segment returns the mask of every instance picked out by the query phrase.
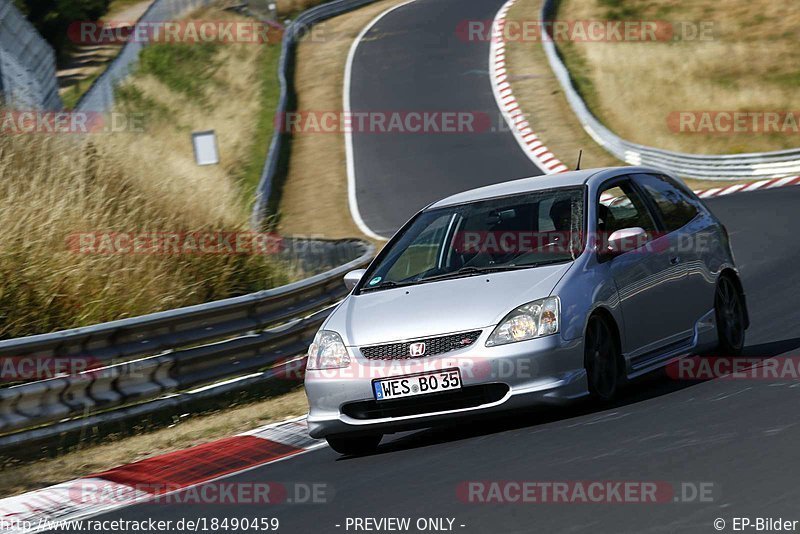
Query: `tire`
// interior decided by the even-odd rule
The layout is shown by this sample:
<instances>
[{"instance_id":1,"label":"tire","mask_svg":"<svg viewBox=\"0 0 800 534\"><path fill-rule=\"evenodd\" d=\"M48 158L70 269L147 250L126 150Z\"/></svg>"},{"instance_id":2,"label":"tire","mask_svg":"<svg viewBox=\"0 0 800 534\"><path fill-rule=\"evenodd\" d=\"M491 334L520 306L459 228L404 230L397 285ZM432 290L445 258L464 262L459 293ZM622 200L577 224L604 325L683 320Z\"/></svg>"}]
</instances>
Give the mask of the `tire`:
<instances>
[{"instance_id":1,"label":"tire","mask_svg":"<svg viewBox=\"0 0 800 534\"><path fill-rule=\"evenodd\" d=\"M744 307L741 297L733 280L728 276L721 276L718 282L715 294L715 316L717 325L718 343L718 348L724 356L739 356L744 348L745 330L745 322Z\"/></svg>"},{"instance_id":2,"label":"tire","mask_svg":"<svg viewBox=\"0 0 800 534\"><path fill-rule=\"evenodd\" d=\"M373 435L364 435L352 436L340 435L327 437L326 440L331 448L335 451L343 455L352 456L357 456L371 453L376 450L382 438L382 434L375 434Z\"/></svg>"},{"instance_id":3,"label":"tire","mask_svg":"<svg viewBox=\"0 0 800 534\"><path fill-rule=\"evenodd\" d=\"M612 331L606 320L598 316L592 316L588 322L584 344L585 364L589 391L593 399L605 402L612 400L615 396L619 388L621 371L619 350Z\"/></svg>"}]
</instances>

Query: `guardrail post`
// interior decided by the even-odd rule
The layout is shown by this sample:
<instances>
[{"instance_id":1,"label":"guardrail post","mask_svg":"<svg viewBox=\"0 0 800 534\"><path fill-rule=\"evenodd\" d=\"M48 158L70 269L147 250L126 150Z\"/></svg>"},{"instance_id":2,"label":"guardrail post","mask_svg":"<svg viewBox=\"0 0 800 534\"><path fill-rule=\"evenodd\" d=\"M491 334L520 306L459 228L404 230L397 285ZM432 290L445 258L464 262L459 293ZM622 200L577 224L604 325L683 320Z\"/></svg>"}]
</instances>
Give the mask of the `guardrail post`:
<instances>
[{"instance_id":1,"label":"guardrail post","mask_svg":"<svg viewBox=\"0 0 800 534\"><path fill-rule=\"evenodd\" d=\"M18 389L12 387L10 388L0 389L0 432L5 432L23 425L28 419L15 411L16 404L19 399L20 393Z\"/></svg>"},{"instance_id":2,"label":"guardrail post","mask_svg":"<svg viewBox=\"0 0 800 534\"><path fill-rule=\"evenodd\" d=\"M96 402L99 407L103 408L108 406L122 403L123 399L122 395L114 389L114 383L120 374L119 370L115 367L106 367L95 371L94 379L89 389L89 394Z\"/></svg>"},{"instance_id":3,"label":"guardrail post","mask_svg":"<svg viewBox=\"0 0 800 534\"><path fill-rule=\"evenodd\" d=\"M67 380L63 378L55 378L18 386L20 390L20 396L17 402L16 409L19 413L29 418L28 424L32 423L54 421L67 416L70 410L62 401L61 395L67 385Z\"/></svg>"},{"instance_id":4,"label":"guardrail post","mask_svg":"<svg viewBox=\"0 0 800 534\"><path fill-rule=\"evenodd\" d=\"M95 407L96 403L89 394L89 388L93 382L92 371L72 376L67 379L67 385L65 389L62 393L62 400L70 409L71 413L77 413L89 411Z\"/></svg>"},{"instance_id":5,"label":"guardrail post","mask_svg":"<svg viewBox=\"0 0 800 534\"><path fill-rule=\"evenodd\" d=\"M126 402L148 398L153 398L159 395L163 392L163 388L161 384L155 380L155 375L161 366L161 362L158 361L157 357L152 357L116 366L119 370L119 376L117 380L115 389L122 395Z\"/></svg>"}]
</instances>

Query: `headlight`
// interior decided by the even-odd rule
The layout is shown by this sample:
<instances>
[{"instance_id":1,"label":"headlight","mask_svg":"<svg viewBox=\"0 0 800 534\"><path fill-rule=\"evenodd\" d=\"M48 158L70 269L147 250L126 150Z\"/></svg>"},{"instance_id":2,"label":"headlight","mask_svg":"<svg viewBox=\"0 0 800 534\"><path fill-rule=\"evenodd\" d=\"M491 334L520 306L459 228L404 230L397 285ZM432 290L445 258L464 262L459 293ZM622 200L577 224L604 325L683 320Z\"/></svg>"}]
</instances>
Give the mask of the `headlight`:
<instances>
[{"instance_id":1,"label":"headlight","mask_svg":"<svg viewBox=\"0 0 800 534\"><path fill-rule=\"evenodd\" d=\"M339 334L333 331L322 330L318 332L308 350L307 368L318 370L347 367L350 363L350 359L346 348Z\"/></svg>"},{"instance_id":2,"label":"headlight","mask_svg":"<svg viewBox=\"0 0 800 534\"><path fill-rule=\"evenodd\" d=\"M560 313L560 305L558 297L550 297L534 301L519 307L507 315L493 331L486 342L487 347L527 340L556 333L559 331Z\"/></svg>"}]
</instances>

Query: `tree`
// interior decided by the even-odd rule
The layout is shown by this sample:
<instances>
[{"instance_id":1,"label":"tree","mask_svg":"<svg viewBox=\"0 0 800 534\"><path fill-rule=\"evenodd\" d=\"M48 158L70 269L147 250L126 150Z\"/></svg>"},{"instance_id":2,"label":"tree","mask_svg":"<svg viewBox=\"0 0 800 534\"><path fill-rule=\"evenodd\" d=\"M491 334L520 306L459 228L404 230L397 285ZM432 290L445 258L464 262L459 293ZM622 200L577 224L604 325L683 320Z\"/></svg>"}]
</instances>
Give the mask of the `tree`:
<instances>
[{"instance_id":1,"label":"tree","mask_svg":"<svg viewBox=\"0 0 800 534\"><path fill-rule=\"evenodd\" d=\"M53 47L59 57L63 57L64 53L69 50L71 44L68 39L68 28L73 22L90 21L96 21L108 11L110 0L14 0L16 5L34 26L37 30Z\"/></svg>"}]
</instances>

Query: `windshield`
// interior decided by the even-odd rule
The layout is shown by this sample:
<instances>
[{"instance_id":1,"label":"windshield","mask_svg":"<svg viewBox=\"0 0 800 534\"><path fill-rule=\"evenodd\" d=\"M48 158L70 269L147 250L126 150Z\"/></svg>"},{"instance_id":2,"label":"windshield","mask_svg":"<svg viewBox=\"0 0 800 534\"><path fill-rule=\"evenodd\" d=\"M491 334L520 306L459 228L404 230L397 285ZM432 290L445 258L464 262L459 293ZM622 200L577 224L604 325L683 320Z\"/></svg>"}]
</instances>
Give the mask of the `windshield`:
<instances>
[{"instance_id":1,"label":"windshield","mask_svg":"<svg viewBox=\"0 0 800 534\"><path fill-rule=\"evenodd\" d=\"M583 187L553 189L463 204L425 211L418 215L403 232L392 240L363 278L360 291L368 291L490 272L526 268L573 260L582 250L581 236L584 218Z\"/></svg>"}]
</instances>

